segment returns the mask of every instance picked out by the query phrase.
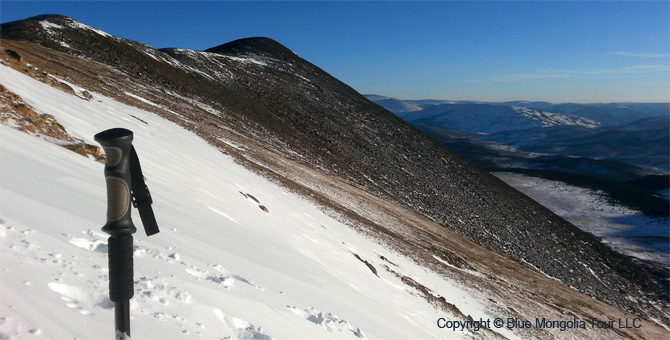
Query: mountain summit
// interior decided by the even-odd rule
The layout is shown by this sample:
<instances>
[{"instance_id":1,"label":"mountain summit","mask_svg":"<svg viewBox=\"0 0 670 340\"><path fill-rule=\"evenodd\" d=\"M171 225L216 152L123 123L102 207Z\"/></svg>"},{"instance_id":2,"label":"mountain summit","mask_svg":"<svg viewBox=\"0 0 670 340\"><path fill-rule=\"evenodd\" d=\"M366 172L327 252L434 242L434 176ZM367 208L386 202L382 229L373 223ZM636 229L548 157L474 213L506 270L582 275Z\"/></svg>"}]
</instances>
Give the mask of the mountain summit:
<instances>
[{"instance_id":1,"label":"mountain summit","mask_svg":"<svg viewBox=\"0 0 670 340\"><path fill-rule=\"evenodd\" d=\"M448 268L434 256L449 258L459 268L468 270L475 267L463 258L468 249L456 251L445 246L450 238L462 237L591 296L633 313L668 324L666 283L658 280L654 269L613 251L598 238L575 227L488 173L474 166L426 136L390 112L371 102L353 89L273 40L266 38L241 39L203 51L174 48L157 50L143 44L107 35L65 17L42 16L1 25L2 47L24 57L35 67L95 92L156 113L191 130L213 145L220 147L243 164L314 200L344 218L357 228L432 268ZM196 174L199 162L208 160L194 159L192 166Z\"/></svg>"},{"instance_id":2,"label":"mountain summit","mask_svg":"<svg viewBox=\"0 0 670 340\"><path fill-rule=\"evenodd\" d=\"M273 39L265 37L252 37L240 39L207 49L205 52L217 53L224 55L233 55L256 54L285 58L291 56L295 56L295 53Z\"/></svg>"}]
</instances>

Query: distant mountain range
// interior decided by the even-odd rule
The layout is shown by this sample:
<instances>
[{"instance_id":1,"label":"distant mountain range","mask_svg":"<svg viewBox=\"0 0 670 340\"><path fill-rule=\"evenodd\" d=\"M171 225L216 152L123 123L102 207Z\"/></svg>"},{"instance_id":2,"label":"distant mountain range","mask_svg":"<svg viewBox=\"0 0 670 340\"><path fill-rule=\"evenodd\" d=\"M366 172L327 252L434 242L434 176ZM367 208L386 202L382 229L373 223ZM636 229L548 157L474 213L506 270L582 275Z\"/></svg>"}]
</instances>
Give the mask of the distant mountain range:
<instances>
[{"instance_id":1,"label":"distant mountain range","mask_svg":"<svg viewBox=\"0 0 670 340\"><path fill-rule=\"evenodd\" d=\"M613 181L622 182L633 181L645 176L654 176L658 184L656 190L667 190L670 170L670 103L557 104L519 101L501 103L461 102L433 100L402 100L375 95L366 95L369 99L393 112L439 142L481 166L493 171L508 170L558 171L570 176L594 176Z\"/></svg>"},{"instance_id":2,"label":"distant mountain range","mask_svg":"<svg viewBox=\"0 0 670 340\"><path fill-rule=\"evenodd\" d=\"M141 43L115 37L67 17L47 15L1 25L3 63L40 80L68 88L77 95L77 86L155 113L190 130L236 159L239 163L274 180L335 212L355 228L397 251L436 268L447 266L434 258L438 252L464 268L469 268L461 253L444 246L445 234L452 231L494 252L589 295L636 314L668 324L665 272L654 265L614 252L597 237L579 229L505 183L441 145L458 141L489 155L497 154L495 146L515 156L536 153L524 135L511 145L488 139L512 131L549 131L556 128L595 131L606 123L584 116L533 109L527 106L496 106L478 103L443 103L433 102L399 103L424 118L414 120L402 115L434 140L271 38L245 38L202 51L173 48L158 50ZM488 131L479 131L470 123L463 123L460 130L438 125L469 113L476 107L486 107L496 112L483 112L478 121ZM441 227L426 232L418 230L426 224L390 206L400 206ZM208 159L188 159L197 182L198 163ZM649 123L640 122L620 131L639 133L635 128ZM500 110L502 119L493 123L488 120ZM494 255L483 255L475 261L486 262ZM523 130L503 129L520 123ZM174 160L165 159L167 172ZM497 278L495 285L509 285Z\"/></svg>"},{"instance_id":3,"label":"distant mountain range","mask_svg":"<svg viewBox=\"0 0 670 340\"><path fill-rule=\"evenodd\" d=\"M578 126L586 128L594 128L599 127L601 123L585 118L572 115L558 114L520 106L505 106L486 104L474 104L444 104L427 107L419 111L396 113L403 119L410 122L419 122L466 132L471 132L479 134L492 134L514 130L522 130L560 126Z\"/></svg>"},{"instance_id":4,"label":"distant mountain range","mask_svg":"<svg viewBox=\"0 0 670 340\"><path fill-rule=\"evenodd\" d=\"M553 103L537 101L482 102L478 101L459 101L430 99L422 100L404 100L373 94L364 95L372 101L386 108L390 111L397 114L419 111L435 106L457 104L477 104L507 107L524 107L541 111L574 116L591 119L607 126L618 126L645 118L666 116L670 115L670 103L598 103L590 104L568 103Z\"/></svg>"}]
</instances>

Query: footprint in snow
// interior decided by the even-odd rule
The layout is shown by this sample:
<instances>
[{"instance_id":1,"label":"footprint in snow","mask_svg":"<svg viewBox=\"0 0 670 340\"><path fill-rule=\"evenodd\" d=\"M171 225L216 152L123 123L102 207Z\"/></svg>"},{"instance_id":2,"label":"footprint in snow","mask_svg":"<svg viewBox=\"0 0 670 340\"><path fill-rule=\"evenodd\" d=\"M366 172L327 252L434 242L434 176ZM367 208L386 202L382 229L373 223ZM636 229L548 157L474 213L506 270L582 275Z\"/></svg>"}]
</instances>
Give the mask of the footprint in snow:
<instances>
[{"instance_id":1,"label":"footprint in snow","mask_svg":"<svg viewBox=\"0 0 670 340\"><path fill-rule=\"evenodd\" d=\"M198 280L202 279L224 286L224 288L229 289L234 284L234 280L231 276L218 274L211 274L208 272L202 271L198 269L192 269L190 268L185 271L190 275L194 277Z\"/></svg>"},{"instance_id":2,"label":"footprint in snow","mask_svg":"<svg viewBox=\"0 0 670 340\"><path fill-rule=\"evenodd\" d=\"M229 289L234 285L235 281L238 281L249 285L262 291L266 289L260 286L255 283L250 279L245 278L239 275L229 273L219 265L213 267L223 274L216 273L212 273L198 268L194 266L186 269L186 272L197 279L197 280L204 279L211 282L215 284L224 286L224 288Z\"/></svg>"},{"instance_id":3,"label":"footprint in snow","mask_svg":"<svg viewBox=\"0 0 670 340\"><path fill-rule=\"evenodd\" d=\"M7 316L2 316L0 319L0 329L4 329L0 334L0 339L5 339L24 338L23 333L28 333L32 335L41 335L43 331L39 328L32 328L32 325L31 325L25 321L17 319L18 318Z\"/></svg>"},{"instance_id":4,"label":"footprint in snow","mask_svg":"<svg viewBox=\"0 0 670 340\"><path fill-rule=\"evenodd\" d=\"M196 279L201 279L206 277L207 275L207 273L202 271L198 269L194 269L188 268L187 267L186 272L192 276L198 278Z\"/></svg>"},{"instance_id":5,"label":"footprint in snow","mask_svg":"<svg viewBox=\"0 0 670 340\"><path fill-rule=\"evenodd\" d=\"M346 333L351 332L356 336L361 339L365 338L363 331L358 327L355 328L346 320L341 319L331 313L325 313L313 307L310 307L302 310L294 306L288 306L288 308L294 313L317 325L322 327L332 333L337 332Z\"/></svg>"},{"instance_id":6,"label":"footprint in snow","mask_svg":"<svg viewBox=\"0 0 670 340\"><path fill-rule=\"evenodd\" d=\"M240 340L271 340L272 337L264 333L261 328L254 325L244 320L227 315L221 310L219 308L213 307L213 311L215 315L224 325L229 333L233 333L236 338ZM229 335L228 339L234 338Z\"/></svg>"},{"instance_id":7,"label":"footprint in snow","mask_svg":"<svg viewBox=\"0 0 670 340\"><path fill-rule=\"evenodd\" d=\"M262 291L266 291L264 290L266 289L258 285L251 280L238 275L232 275L232 276L234 279L239 281L250 285L253 287L258 289Z\"/></svg>"},{"instance_id":8,"label":"footprint in snow","mask_svg":"<svg viewBox=\"0 0 670 340\"><path fill-rule=\"evenodd\" d=\"M66 234L61 234L67 238L69 243L75 246L95 252L107 254L108 251L107 244L108 235L88 229L87 231L83 232L85 235L85 237L77 237Z\"/></svg>"},{"instance_id":9,"label":"footprint in snow","mask_svg":"<svg viewBox=\"0 0 670 340\"><path fill-rule=\"evenodd\" d=\"M177 287L168 285L165 281L157 278L153 279L143 276L135 281L135 295L134 300L143 305L146 303L158 303L162 305L181 304L189 304L191 301L191 295L189 292Z\"/></svg>"},{"instance_id":10,"label":"footprint in snow","mask_svg":"<svg viewBox=\"0 0 670 340\"><path fill-rule=\"evenodd\" d=\"M207 280L212 282L216 284L222 285L224 288L229 289L233 286L235 281L233 277L229 276L221 275L209 275L211 276L207 276Z\"/></svg>"},{"instance_id":11,"label":"footprint in snow","mask_svg":"<svg viewBox=\"0 0 670 340\"><path fill-rule=\"evenodd\" d=\"M90 310L96 307L106 309L111 309L114 307L114 303L109 298L103 294L87 291L80 288L60 283L53 282L48 284L48 287L53 291L61 295L61 299L65 302L66 306L70 308L79 310L79 313L83 315L90 315L94 313Z\"/></svg>"}]
</instances>

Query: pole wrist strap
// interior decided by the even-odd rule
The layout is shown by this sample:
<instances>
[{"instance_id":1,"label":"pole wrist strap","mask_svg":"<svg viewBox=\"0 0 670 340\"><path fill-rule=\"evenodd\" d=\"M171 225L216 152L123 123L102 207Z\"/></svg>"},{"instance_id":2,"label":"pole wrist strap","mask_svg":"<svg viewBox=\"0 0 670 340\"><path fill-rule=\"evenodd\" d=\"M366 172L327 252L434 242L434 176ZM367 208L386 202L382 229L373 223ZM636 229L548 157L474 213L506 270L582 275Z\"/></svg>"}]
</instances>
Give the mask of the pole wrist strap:
<instances>
[{"instance_id":1,"label":"pole wrist strap","mask_svg":"<svg viewBox=\"0 0 670 340\"><path fill-rule=\"evenodd\" d=\"M138 156L133 145L131 146L129 163L131 176L131 196L133 206L138 209L146 234L149 236L159 233L159 229L151 205L153 202L148 188L144 180Z\"/></svg>"}]
</instances>

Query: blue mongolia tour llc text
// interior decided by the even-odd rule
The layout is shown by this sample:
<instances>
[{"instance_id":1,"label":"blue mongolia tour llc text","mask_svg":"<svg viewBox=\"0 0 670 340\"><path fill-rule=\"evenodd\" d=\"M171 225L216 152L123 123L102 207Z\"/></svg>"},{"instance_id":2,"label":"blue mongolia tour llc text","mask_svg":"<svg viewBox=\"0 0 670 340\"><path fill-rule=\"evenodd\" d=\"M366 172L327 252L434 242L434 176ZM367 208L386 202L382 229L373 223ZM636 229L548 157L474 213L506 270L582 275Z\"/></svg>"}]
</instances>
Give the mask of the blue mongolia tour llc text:
<instances>
[{"instance_id":1,"label":"blue mongolia tour llc text","mask_svg":"<svg viewBox=\"0 0 670 340\"><path fill-rule=\"evenodd\" d=\"M519 329L527 328L548 329L557 329L561 331L565 331L569 329L592 329L615 328L639 328L643 326L640 318L628 319L630 318L620 318L613 320L601 320L597 318L589 318L585 320L579 320L575 318L571 320L552 320L545 318L535 318L534 323L529 320L523 320L516 318L503 318L471 320L462 321L458 320L450 320L440 317L437 321L437 327L443 329L450 329L453 331L457 331L471 330L476 332L482 329L498 328Z\"/></svg>"}]
</instances>

